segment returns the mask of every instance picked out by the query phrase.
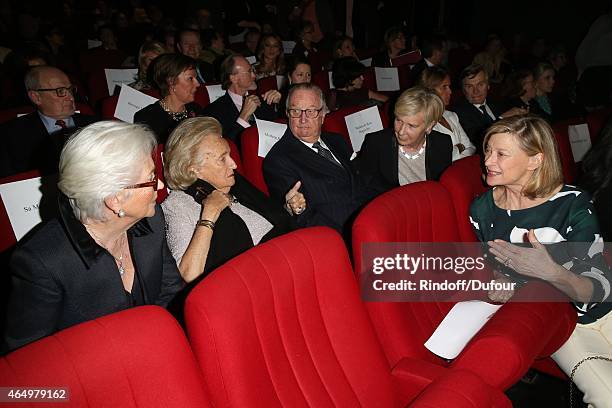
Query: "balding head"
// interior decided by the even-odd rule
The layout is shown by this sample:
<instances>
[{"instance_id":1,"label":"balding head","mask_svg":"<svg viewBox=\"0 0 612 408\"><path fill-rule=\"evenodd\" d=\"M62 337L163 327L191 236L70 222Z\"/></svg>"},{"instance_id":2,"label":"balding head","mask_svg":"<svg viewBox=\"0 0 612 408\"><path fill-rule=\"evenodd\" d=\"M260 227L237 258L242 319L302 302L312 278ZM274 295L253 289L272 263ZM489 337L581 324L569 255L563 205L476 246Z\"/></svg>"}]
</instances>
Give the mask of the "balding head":
<instances>
[{"instance_id":1,"label":"balding head","mask_svg":"<svg viewBox=\"0 0 612 408\"><path fill-rule=\"evenodd\" d=\"M37 107L40 112L47 116L57 119L65 119L73 115L75 110L74 97L72 90L73 85L67 75L57 68L48 66L40 66L32 68L28 71L25 77L25 85L30 99ZM64 96L58 96L58 93L65 94Z\"/></svg>"}]
</instances>

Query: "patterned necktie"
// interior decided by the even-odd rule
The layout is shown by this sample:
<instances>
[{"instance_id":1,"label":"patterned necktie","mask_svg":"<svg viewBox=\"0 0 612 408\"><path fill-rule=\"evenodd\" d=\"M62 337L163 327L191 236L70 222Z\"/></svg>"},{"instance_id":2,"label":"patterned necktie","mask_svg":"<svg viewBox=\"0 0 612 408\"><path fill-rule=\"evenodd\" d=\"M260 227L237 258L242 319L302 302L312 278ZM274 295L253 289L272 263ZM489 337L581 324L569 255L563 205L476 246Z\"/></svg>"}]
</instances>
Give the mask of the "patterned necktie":
<instances>
[{"instance_id":1,"label":"patterned necktie","mask_svg":"<svg viewBox=\"0 0 612 408\"><path fill-rule=\"evenodd\" d=\"M317 149L318 154L336 165L341 167L340 163L338 163L329 150L321 145L320 141L316 141L318 142L313 143L313 148Z\"/></svg>"},{"instance_id":2,"label":"patterned necktie","mask_svg":"<svg viewBox=\"0 0 612 408\"><path fill-rule=\"evenodd\" d=\"M60 119L55 122L55 125L60 127L63 130L67 129L67 125L65 121Z\"/></svg>"},{"instance_id":3,"label":"patterned necktie","mask_svg":"<svg viewBox=\"0 0 612 408\"><path fill-rule=\"evenodd\" d=\"M487 123L491 124L493 121L487 111L486 106L487 105L483 104L479 106L479 108L483 114L487 122Z\"/></svg>"}]
</instances>

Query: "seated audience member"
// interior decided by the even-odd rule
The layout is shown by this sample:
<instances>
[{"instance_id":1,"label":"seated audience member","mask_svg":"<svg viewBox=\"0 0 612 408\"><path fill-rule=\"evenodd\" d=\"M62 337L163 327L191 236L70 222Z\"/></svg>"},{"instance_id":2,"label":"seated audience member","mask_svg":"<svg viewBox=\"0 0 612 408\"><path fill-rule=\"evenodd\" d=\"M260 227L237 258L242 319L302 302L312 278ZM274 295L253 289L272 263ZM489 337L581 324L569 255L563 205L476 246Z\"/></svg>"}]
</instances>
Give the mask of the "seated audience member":
<instances>
[{"instance_id":1,"label":"seated audience member","mask_svg":"<svg viewBox=\"0 0 612 408\"><path fill-rule=\"evenodd\" d=\"M330 90L328 96L328 106L331 111L353 106L366 105L377 102L382 104L388 100L387 96L363 87L365 67L359 61L352 57L344 57L334 61L332 73L332 78L335 88Z\"/></svg>"},{"instance_id":2,"label":"seated audience member","mask_svg":"<svg viewBox=\"0 0 612 408\"><path fill-rule=\"evenodd\" d=\"M443 172L452 162L453 145L450 137L432 129L444 112L444 105L440 97L433 91L420 87L414 87L402 92L394 107L395 116L394 127L367 134L356 161L360 176L369 188L380 193L402 185L425 180L438 180Z\"/></svg>"},{"instance_id":3,"label":"seated audience member","mask_svg":"<svg viewBox=\"0 0 612 408\"><path fill-rule=\"evenodd\" d=\"M453 161L469 156L475 153L476 149L461 126L457 114L451 111L447 110L450 100L452 92L451 87L451 80L449 72L446 69L439 67L426 68L422 73L418 84L429 89L434 91L443 101L445 109L439 120L435 125L433 130L449 135L453 145Z\"/></svg>"},{"instance_id":4,"label":"seated audience member","mask_svg":"<svg viewBox=\"0 0 612 408\"><path fill-rule=\"evenodd\" d=\"M252 66L255 70L257 80L271 76L284 75L285 71L285 66L282 42L278 36L271 34L264 34L261 38L257 52L257 62Z\"/></svg>"},{"instance_id":5,"label":"seated audience member","mask_svg":"<svg viewBox=\"0 0 612 408\"><path fill-rule=\"evenodd\" d=\"M342 36L336 40L334 44L333 55L333 59L338 59L344 57L352 57L358 59L352 38L347 36Z\"/></svg>"},{"instance_id":6,"label":"seated audience member","mask_svg":"<svg viewBox=\"0 0 612 408\"><path fill-rule=\"evenodd\" d=\"M321 89L309 82L296 85L290 89L287 104L288 127L285 133L269 152L263 162L264 176L272 198L281 203L285 201L287 193L294 188L297 182L301 183L300 190L309 204L305 211L295 217L298 226L328 226L347 233L350 231L349 219L370 196L351 167L350 157L352 150L347 141L340 135L329 133L322 133L321 128L328 110Z\"/></svg>"},{"instance_id":7,"label":"seated audience member","mask_svg":"<svg viewBox=\"0 0 612 408\"><path fill-rule=\"evenodd\" d=\"M37 109L35 112L16 118L0 126L0 133L3 139L0 149L0 176L7 176L38 168L42 174L52 174L57 173L59 156L62 148L68 136L76 129L96 121L96 117L75 113L75 96L76 88L64 72L56 68L47 66L38 66L27 71L24 82L30 99Z\"/></svg>"},{"instance_id":8,"label":"seated audience member","mask_svg":"<svg viewBox=\"0 0 612 408\"><path fill-rule=\"evenodd\" d=\"M164 143L174 128L182 121L190 117L199 116L202 112L202 108L194 102L194 96L197 89L200 85L196 77L196 61L191 58L181 54L164 54L155 59L152 64L152 78L155 86L162 96L160 100L136 112L134 116L134 122L148 125L154 132L159 143Z\"/></svg>"},{"instance_id":9,"label":"seated audience member","mask_svg":"<svg viewBox=\"0 0 612 408\"><path fill-rule=\"evenodd\" d=\"M549 96L553 89L555 82L555 70L550 64L542 62L536 65L533 70L533 74L535 83L536 95L534 101L539 107L539 114L548 121L551 122L555 119L555 112L553 112L553 104Z\"/></svg>"},{"instance_id":10,"label":"seated audience member","mask_svg":"<svg viewBox=\"0 0 612 408\"><path fill-rule=\"evenodd\" d=\"M298 214L304 210L306 203L302 194L297 192L298 184L285 195L286 209L275 203L235 171L236 165L231 157L228 143L222 136L221 126L215 118L201 117L186 120L171 134L165 149L165 170L166 180L172 191L162 205L165 214L167 237L170 249L179 266L181 274L186 282L190 282L253 246L291 230L293 225L290 214Z\"/></svg>"},{"instance_id":11,"label":"seated audience member","mask_svg":"<svg viewBox=\"0 0 612 408\"><path fill-rule=\"evenodd\" d=\"M494 122L502 117L508 117L516 115L529 113L525 108L514 108L502 113L497 104L487 100L489 85L487 74L483 67L479 65L473 64L463 70L460 76L462 84L462 88L465 98L451 108L457 115L461 125L479 154L482 154L482 142L486 129Z\"/></svg>"},{"instance_id":12,"label":"seated audience member","mask_svg":"<svg viewBox=\"0 0 612 408\"><path fill-rule=\"evenodd\" d=\"M223 135L239 145L239 135L243 129L250 127L255 118L274 121L278 116L274 105L279 102L281 95L277 90L269 90L261 96L249 93L257 90L256 78L254 70L246 59L238 54L229 57L222 63L221 70L222 87L228 92L207 107L205 111L207 116L211 116L215 118L222 124Z\"/></svg>"},{"instance_id":13,"label":"seated audience member","mask_svg":"<svg viewBox=\"0 0 612 408\"><path fill-rule=\"evenodd\" d=\"M178 35L178 41L176 45L178 51L184 55L194 59L196 62L195 68L197 76L197 80L202 84L215 81L215 73L213 65L202 60L202 50L201 39L199 31L193 30L182 30Z\"/></svg>"},{"instance_id":14,"label":"seated audience member","mask_svg":"<svg viewBox=\"0 0 612 408\"><path fill-rule=\"evenodd\" d=\"M582 160L582 174L578 183L579 186L587 190L592 196L602 235L605 242L612 242L612 213L610 210L612 207L612 120L609 120L600 132L592 147Z\"/></svg>"},{"instance_id":15,"label":"seated audience member","mask_svg":"<svg viewBox=\"0 0 612 408\"><path fill-rule=\"evenodd\" d=\"M519 69L508 74L502 88L503 105L505 110L516 108L526 109L530 113L543 117L546 115L535 101L536 91L533 74L530 70L524 69Z\"/></svg>"},{"instance_id":16,"label":"seated audience member","mask_svg":"<svg viewBox=\"0 0 612 408\"><path fill-rule=\"evenodd\" d=\"M396 26L388 29L387 30L384 35L383 46L383 50L373 57L372 66L379 67L391 67L391 60L406 52L406 38L404 33L402 27Z\"/></svg>"},{"instance_id":17,"label":"seated audience member","mask_svg":"<svg viewBox=\"0 0 612 408\"><path fill-rule=\"evenodd\" d=\"M164 184L157 179L152 154L156 142L153 134L142 126L111 121L93 123L77 132L67 141L61 155L58 187L60 191L59 206L60 217L45 224L25 241L19 243L10 261L12 289L8 305L6 329L4 339L9 349L14 349L73 325L132 307L147 304L166 306L183 285L177 266L166 244L163 213L156 203L157 190Z\"/></svg>"},{"instance_id":18,"label":"seated audience member","mask_svg":"<svg viewBox=\"0 0 612 408\"><path fill-rule=\"evenodd\" d=\"M280 108L278 113L280 117L287 117L284 108L281 113L281 108L285 107L288 93L292 86L301 83L310 83L312 78L311 69L309 62L306 58L298 55L291 55L287 60L286 70L287 82L287 86L283 90L281 99L278 104Z\"/></svg>"},{"instance_id":19,"label":"seated audience member","mask_svg":"<svg viewBox=\"0 0 612 408\"><path fill-rule=\"evenodd\" d=\"M33 67L50 65L48 52L42 49L43 45L34 43L19 47L9 52L0 66L0 84L2 91L0 94L0 106L5 107L20 107L30 105L31 101L24 83L24 78L27 72Z\"/></svg>"},{"instance_id":20,"label":"seated audience member","mask_svg":"<svg viewBox=\"0 0 612 408\"><path fill-rule=\"evenodd\" d=\"M592 360L593 356L609 357L612 352L610 341L612 334L609 297L612 274L602 255L603 245L594 208L589 194L573 186L563 184L562 169L552 129L542 118L530 115L513 117L497 122L488 129L484 139L486 182L493 188L472 202L470 218L479 241L487 243L489 251L497 263L496 282L508 282L535 279L549 283L573 301L578 313L578 324L568 340L551 356L584 394L584 400L589 406L604 407L612 400L612 391L609 386L612 380L609 362ZM513 296L513 290L489 291L489 296L493 301L506 302ZM544 244L555 244L547 248Z\"/></svg>"},{"instance_id":21,"label":"seated audience member","mask_svg":"<svg viewBox=\"0 0 612 408\"><path fill-rule=\"evenodd\" d=\"M212 66L214 71L214 77L210 80L219 81L220 79L220 64L233 52L226 48L224 38L221 32L211 29L207 29L202 32L202 39L204 47L205 47L200 56L200 58L203 62Z\"/></svg>"},{"instance_id":22,"label":"seated audience member","mask_svg":"<svg viewBox=\"0 0 612 408\"><path fill-rule=\"evenodd\" d=\"M298 29L297 36L297 42L292 52L293 55L301 55L308 59L311 64L316 63L318 58L319 52L313 38L315 28L312 22L303 19ZM318 71L321 67L314 67Z\"/></svg>"},{"instance_id":23,"label":"seated audience member","mask_svg":"<svg viewBox=\"0 0 612 408\"><path fill-rule=\"evenodd\" d=\"M155 87L149 82L148 75L148 69L152 61L160 55L166 53L163 45L156 41L147 41L139 48L138 59L138 79L134 82L129 84L129 86L137 90L144 92L152 90Z\"/></svg>"},{"instance_id":24,"label":"seated audience member","mask_svg":"<svg viewBox=\"0 0 612 408\"><path fill-rule=\"evenodd\" d=\"M482 65L487 73L490 83L501 83L503 80L510 66L506 56L507 52L501 40L497 35L493 34L488 37L484 50L476 55L473 60L474 64Z\"/></svg>"},{"instance_id":25,"label":"seated audience member","mask_svg":"<svg viewBox=\"0 0 612 408\"><path fill-rule=\"evenodd\" d=\"M423 39L421 50L422 59L413 66L411 70L411 76L413 80L417 80L420 76L421 72L428 67L439 66L445 63L448 51L445 39L440 36L428 36Z\"/></svg>"},{"instance_id":26,"label":"seated audience member","mask_svg":"<svg viewBox=\"0 0 612 408\"><path fill-rule=\"evenodd\" d=\"M241 50L240 54L246 57L257 56L257 47L259 43L261 37L261 33L258 29L251 28L246 32L244 40L244 46Z\"/></svg>"}]
</instances>

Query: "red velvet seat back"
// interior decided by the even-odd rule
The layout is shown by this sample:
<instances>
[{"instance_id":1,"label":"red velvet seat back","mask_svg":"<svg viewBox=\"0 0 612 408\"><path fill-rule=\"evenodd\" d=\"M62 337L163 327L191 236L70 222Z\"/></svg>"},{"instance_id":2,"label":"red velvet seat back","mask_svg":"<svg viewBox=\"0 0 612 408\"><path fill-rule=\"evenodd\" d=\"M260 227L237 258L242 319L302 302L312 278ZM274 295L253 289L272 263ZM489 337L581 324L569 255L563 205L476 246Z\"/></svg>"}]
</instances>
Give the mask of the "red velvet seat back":
<instances>
[{"instance_id":1,"label":"red velvet seat back","mask_svg":"<svg viewBox=\"0 0 612 408\"><path fill-rule=\"evenodd\" d=\"M18 349L0 360L0 387L69 387L69 402L56 405L64 407L122 407L163 408L210 407L201 374L182 329L168 312L156 306L144 306L113 314L72 327ZM14 406L31 406L27 404L17 404Z\"/></svg>"},{"instance_id":2,"label":"red velvet seat back","mask_svg":"<svg viewBox=\"0 0 612 408\"><path fill-rule=\"evenodd\" d=\"M589 128L591 140L595 141L599 135L600 132L608 121L612 118L612 107L606 108L591 112L587 116L587 121Z\"/></svg>"},{"instance_id":3,"label":"red velvet seat back","mask_svg":"<svg viewBox=\"0 0 612 408\"><path fill-rule=\"evenodd\" d=\"M487 191L489 187L483 182L480 156L474 155L456 161L441 175L440 182L450 194L456 217L456 224L458 228L461 242L474 242L477 240L469 220L469 208L474 199L483 193Z\"/></svg>"},{"instance_id":4,"label":"red velvet seat back","mask_svg":"<svg viewBox=\"0 0 612 408\"><path fill-rule=\"evenodd\" d=\"M258 143L259 141L258 130L256 126L251 126L243 131L241 134L241 154L243 161L244 172L242 174L256 187L267 195L269 195L269 191L264 178L262 166L263 164L263 158L258 156Z\"/></svg>"},{"instance_id":5,"label":"red velvet seat back","mask_svg":"<svg viewBox=\"0 0 612 408\"><path fill-rule=\"evenodd\" d=\"M568 126L580 124L586 122L582 119L578 118L574 118L555 123L552 127L557 144L561 161L563 174L565 182L570 184L574 182L578 175L578 166L577 166L572 153L571 145L569 139Z\"/></svg>"},{"instance_id":6,"label":"red velvet seat back","mask_svg":"<svg viewBox=\"0 0 612 408\"><path fill-rule=\"evenodd\" d=\"M439 183L427 181L410 184L394 189L381 195L368 204L357 217L352 228L354 264L356 273L362 270L362 244L376 242L459 242L459 233L455 224L455 215L449 194ZM432 333L451 307L453 303L395 302L367 302L366 307L389 362L393 366L403 357L412 357L443 365L441 360L424 348L423 344Z\"/></svg>"},{"instance_id":7,"label":"red velvet seat back","mask_svg":"<svg viewBox=\"0 0 612 408\"><path fill-rule=\"evenodd\" d=\"M259 245L231 260L213 272L190 293L186 303L186 320L190 342L208 384L213 404L217 407L391 407L394 403L390 372L360 299L344 243L338 234L330 229L318 227L299 230Z\"/></svg>"}]
</instances>

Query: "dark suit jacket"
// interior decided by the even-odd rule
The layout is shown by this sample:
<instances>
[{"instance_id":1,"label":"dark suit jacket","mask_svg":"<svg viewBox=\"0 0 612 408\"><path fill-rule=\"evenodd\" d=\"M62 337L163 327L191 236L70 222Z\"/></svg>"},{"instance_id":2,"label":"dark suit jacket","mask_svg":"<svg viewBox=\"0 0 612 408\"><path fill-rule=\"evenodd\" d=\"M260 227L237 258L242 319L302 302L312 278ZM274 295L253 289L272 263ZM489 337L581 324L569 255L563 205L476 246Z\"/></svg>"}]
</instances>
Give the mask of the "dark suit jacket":
<instances>
[{"instance_id":1,"label":"dark suit jacket","mask_svg":"<svg viewBox=\"0 0 612 408\"><path fill-rule=\"evenodd\" d=\"M74 131L98 120L95 116L83 115L75 113L73 119L76 127L53 133L49 135L38 113L34 112L12 120L4 124L0 129L0 135L2 136L0 160L0 178L35 169L41 170L41 174L54 174L58 172L58 165L60 153L66 140Z\"/></svg>"},{"instance_id":2,"label":"dark suit jacket","mask_svg":"<svg viewBox=\"0 0 612 408\"><path fill-rule=\"evenodd\" d=\"M296 217L297 224L301 227L322 225L331 227L341 232L346 222L353 214L369 197L368 193L359 179L355 174L349 159L352 152L347 142L342 136L331 133L323 133L320 137L343 166L338 166L319 155L296 138L288 127L285 134L273 147L263 161L263 167L264 177L272 197L280 202L284 202L285 195L298 180L302 182L300 190L305 196L307 203L307 208L302 214Z\"/></svg>"},{"instance_id":3,"label":"dark suit jacket","mask_svg":"<svg viewBox=\"0 0 612 408\"><path fill-rule=\"evenodd\" d=\"M461 126L462 126L469 138L475 146L478 154L482 154L482 144L485 133L490 124L479 109L464 99L450 109L458 115ZM487 100L487 105L492 111L496 118L503 113L497 105L488 101Z\"/></svg>"},{"instance_id":4,"label":"dark suit jacket","mask_svg":"<svg viewBox=\"0 0 612 408\"><path fill-rule=\"evenodd\" d=\"M147 106L135 113L134 118L134 123L139 123L146 124L155 133L158 143L165 144L171 132L177 127L180 122L174 121L164 110L158 102L156 102ZM201 116L203 112L199 105L192 103L185 105L188 112L188 117Z\"/></svg>"},{"instance_id":5,"label":"dark suit jacket","mask_svg":"<svg viewBox=\"0 0 612 408\"><path fill-rule=\"evenodd\" d=\"M366 135L361 151L355 160L360 176L368 187L380 193L399 186L398 169L398 144L393 129L390 128ZM449 136L433 130L427 137L425 153L426 180L438 180L443 172L452 162L452 155L453 145Z\"/></svg>"},{"instance_id":6,"label":"dark suit jacket","mask_svg":"<svg viewBox=\"0 0 612 408\"><path fill-rule=\"evenodd\" d=\"M215 118L222 124L223 136L231 140L238 145L240 144L239 135L244 129L241 125L236 122L240 113L236 107L229 94L227 93L205 108L205 116L211 116ZM261 105L254 111L254 116L260 119L273 121L279 117L273 106L262 101Z\"/></svg>"},{"instance_id":7,"label":"dark suit jacket","mask_svg":"<svg viewBox=\"0 0 612 408\"><path fill-rule=\"evenodd\" d=\"M12 291L8 306L5 341L10 350L16 348L73 325L131 307L133 300L126 293L114 258L91 238L81 223L74 217L66 196L60 196L60 218L50 221L28 239L17 247L11 259ZM140 221L128 230L128 240L136 272L133 296L144 304L166 306L184 284L166 242L163 211L157 206L155 216Z\"/></svg>"},{"instance_id":8,"label":"dark suit jacket","mask_svg":"<svg viewBox=\"0 0 612 408\"><path fill-rule=\"evenodd\" d=\"M420 76L423 71L428 68L428 66L424 58L423 58L412 67L410 73L411 78L414 83L418 82Z\"/></svg>"}]
</instances>

